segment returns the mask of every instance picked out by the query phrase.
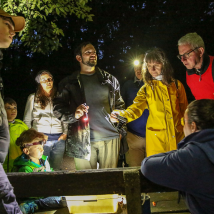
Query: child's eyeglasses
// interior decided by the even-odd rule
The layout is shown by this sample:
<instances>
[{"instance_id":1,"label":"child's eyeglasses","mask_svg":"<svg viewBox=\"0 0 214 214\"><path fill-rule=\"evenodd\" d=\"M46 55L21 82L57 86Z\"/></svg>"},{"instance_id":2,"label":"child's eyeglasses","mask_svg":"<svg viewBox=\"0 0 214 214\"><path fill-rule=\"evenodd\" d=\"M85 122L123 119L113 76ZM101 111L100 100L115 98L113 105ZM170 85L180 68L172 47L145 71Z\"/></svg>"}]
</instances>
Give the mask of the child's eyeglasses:
<instances>
[{"instance_id":1,"label":"child's eyeglasses","mask_svg":"<svg viewBox=\"0 0 214 214\"><path fill-rule=\"evenodd\" d=\"M24 144L24 147L27 147L35 145L42 145L42 147L45 143L46 145L46 140L45 139L37 142L36 142Z\"/></svg>"}]
</instances>

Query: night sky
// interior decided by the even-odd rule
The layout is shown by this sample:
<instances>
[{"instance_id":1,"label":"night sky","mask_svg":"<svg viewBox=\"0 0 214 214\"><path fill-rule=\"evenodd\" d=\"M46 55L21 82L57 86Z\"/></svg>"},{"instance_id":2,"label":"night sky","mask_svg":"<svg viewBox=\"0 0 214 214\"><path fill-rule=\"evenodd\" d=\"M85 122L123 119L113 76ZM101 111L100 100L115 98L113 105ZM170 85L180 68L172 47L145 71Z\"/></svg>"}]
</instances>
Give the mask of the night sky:
<instances>
[{"instance_id":1,"label":"night sky","mask_svg":"<svg viewBox=\"0 0 214 214\"><path fill-rule=\"evenodd\" d=\"M20 41L18 47L13 47L7 50L3 51L4 55L2 74L4 80L5 92L5 96L14 98L18 104L18 118L22 120L25 105L28 95L35 92L36 86L34 79L37 72L42 69L47 69L53 73L56 85L64 77L79 69L79 65L75 59L73 52L76 47L83 41L89 41L96 47L98 54L98 66L117 77L121 84L132 76L133 72L133 61L137 55L141 54L153 47L160 47L165 51L174 69L175 77L183 83L186 89L189 101L193 99L191 93L185 83L185 68L177 58L177 40L188 32L196 32L204 39L206 51L209 55L214 55L214 16L214 4L209 1L197 1L187 0L173 1L151 0L146 1L120 0L107 0L105 1L93 0L89 4L92 8L93 18L93 22L87 22L74 16L63 18L59 18L58 25L63 29L65 36L60 39L62 46L58 51L54 51L47 55L33 53L25 46ZM19 40L17 36L16 45Z\"/></svg>"}]
</instances>

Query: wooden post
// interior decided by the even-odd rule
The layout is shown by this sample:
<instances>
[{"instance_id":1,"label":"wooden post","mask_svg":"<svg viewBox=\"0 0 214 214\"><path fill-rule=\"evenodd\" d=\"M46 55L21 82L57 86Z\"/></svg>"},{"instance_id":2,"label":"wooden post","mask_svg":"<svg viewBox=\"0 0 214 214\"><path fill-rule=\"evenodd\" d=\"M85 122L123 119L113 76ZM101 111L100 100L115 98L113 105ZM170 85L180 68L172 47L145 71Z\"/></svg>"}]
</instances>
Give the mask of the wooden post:
<instances>
[{"instance_id":1,"label":"wooden post","mask_svg":"<svg viewBox=\"0 0 214 214\"><path fill-rule=\"evenodd\" d=\"M140 180L139 169L131 169L129 170L123 171L123 175L125 183L125 191L127 203L127 208L128 214L137 213L141 214L141 191Z\"/></svg>"}]
</instances>

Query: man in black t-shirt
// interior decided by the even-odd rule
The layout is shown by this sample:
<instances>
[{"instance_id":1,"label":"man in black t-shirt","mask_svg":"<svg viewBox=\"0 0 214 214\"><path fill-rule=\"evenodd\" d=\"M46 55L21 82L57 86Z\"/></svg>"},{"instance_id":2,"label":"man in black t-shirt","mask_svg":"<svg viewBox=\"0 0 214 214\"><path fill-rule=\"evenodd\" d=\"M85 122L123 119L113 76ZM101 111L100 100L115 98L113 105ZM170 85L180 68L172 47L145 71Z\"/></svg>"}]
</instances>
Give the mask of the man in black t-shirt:
<instances>
[{"instance_id":1,"label":"man in black t-shirt","mask_svg":"<svg viewBox=\"0 0 214 214\"><path fill-rule=\"evenodd\" d=\"M68 137L66 149L66 154L71 157L74 157L76 169L97 169L97 163L99 163L99 168L113 168L117 167L120 147L120 135L114 124L110 120L110 114L115 109L124 109L124 102L120 94L120 87L116 78L96 66L97 62L97 55L94 47L91 43L87 42L81 44L75 51L76 60L80 63L80 70L62 80L59 85L59 96L54 101L54 112L56 116L64 122L67 122L71 124L68 130Z\"/></svg>"}]
</instances>

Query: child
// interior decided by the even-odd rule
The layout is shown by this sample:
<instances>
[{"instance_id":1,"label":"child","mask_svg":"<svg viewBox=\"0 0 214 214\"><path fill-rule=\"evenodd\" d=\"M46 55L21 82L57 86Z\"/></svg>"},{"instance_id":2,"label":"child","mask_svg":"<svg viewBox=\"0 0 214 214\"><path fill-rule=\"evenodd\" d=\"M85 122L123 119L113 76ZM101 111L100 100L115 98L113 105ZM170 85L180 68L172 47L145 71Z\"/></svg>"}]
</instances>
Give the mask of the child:
<instances>
[{"instance_id":1,"label":"child","mask_svg":"<svg viewBox=\"0 0 214 214\"><path fill-rule=\"evenodd\" d=\"M14 164L14 166L12 170L14 172L44 172L53 171L51 168L46 156L43 155L44 149L43 151L43 146L46 142L46 137L43 133L37 132L37 131L33 129L29 129L29 130L24 131L16 141L16 145L19 146L22 152L22 155L15 159ZM65 200L64 199L63 201L61 196L53 196L55 197L51 197L36 199L31 199L21 204L20 205L20 209L22 210L23 214L29 214L39 210L49 209L53 208L53 209L66 207L67 205Z\"/></svg>"},{"instance_id":2,"label":"child","mask_svg":"<svg viewBox=\"0 0 214 214\"><path fill-rule=\"evenodd\" d=\"M19 147L15 144L16 140L20 135L23 131L28 130L28 128L26 124L20 120L19 119L15 119L17 115L17 104L13 99L9 98L5 98L4 101L4 105L7 115L7 119L9 124L10 142L10 146L8 152L8 154L3 165L5 172L11 172L11 170L13 166L13 162L16 158L22 154Z\"/></svg>"}]
</instances>

